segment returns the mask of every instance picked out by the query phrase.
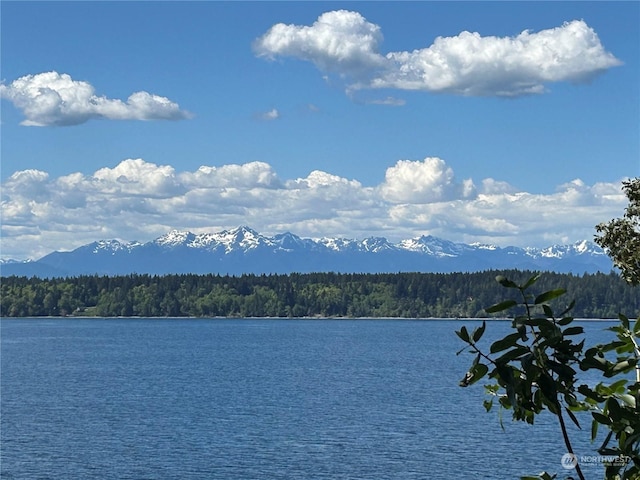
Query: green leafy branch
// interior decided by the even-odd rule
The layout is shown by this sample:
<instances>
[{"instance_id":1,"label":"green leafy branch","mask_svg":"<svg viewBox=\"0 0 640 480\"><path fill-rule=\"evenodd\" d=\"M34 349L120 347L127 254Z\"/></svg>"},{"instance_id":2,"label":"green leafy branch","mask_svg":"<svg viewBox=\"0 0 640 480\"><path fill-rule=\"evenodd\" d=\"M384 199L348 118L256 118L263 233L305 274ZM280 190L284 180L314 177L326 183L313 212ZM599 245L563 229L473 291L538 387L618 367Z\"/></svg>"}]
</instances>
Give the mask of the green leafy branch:
<instances>
[{"instance_id":1,"label":"green leafy branch","mask_svg":"<svg viewBox=\"0 0 640 480\"><path fill-rule=\"evenodd\" d=\"M591 440L595 441L599 426L602 425L609 430L598 451L602 455L608 455L626 459L626 465L607 465L605 472L606 478L639 479L640 475L640 351L637 338L640 336L640 317L631 328L629 318L621 314L619 318L621 324L607 329L616 333L616 339L606 344L596 346L587 350L581 364L583 370L593 369L601 371L604 378L625 377L608 384L600 382L593 388L582 384L577 390L582 394L592 413ZM615 357L611 360L605 356L610 352L615 352ZM635 375L635 382L630 383L630 378L633 371Z\"/></svg>"},{"instance_id":2,"label":"green leafy branch","mask_svg":"<svg viewBox=\"0 0 640 480\"><path fill-rule=\"evenodd\" d=\"M489 412L497 400L501 413L503 409L512 410L513 419L531 424L540 412L547 410L557 417L567 452L574 454L565 421L565 414L578 428L582 428L574 412L590 411L592 415L592 441L597 437L598 425L603 425L611 431L598 451L603 455L620 455L629 460L623 465L616 464L606 467L606 478L637 479L640 471L640 459L638 455L640 436L639 388L640 384L640 372L637 368L640 352L637 341L639 322L631 330L628 318L621 316L621 326L611 328L617 335L617 341L584 350L584 339L578 342L574 337L583 333L583 327L573 325L574 319L569 313L574 308L574 301L556 317L550 304L566 293L564 289L555 289L533 296L529 291L541 275L535 275L521 286L500 275L496 279L503 287L517 291L518 300L506 300L486 309L487 313L494 314L517 308L517 312L512 321L513 332L493 342L486 353L478 344L486 332L486 321L470 332L464 325L456 334L467 345L457 354L468 351L475 355L472 364L459 385L466 387L486 377L494 382L484 387L490 398L482 403ZM638 376L634 384L627 386L627 379L620 379L609 385L601 383L592 389L586 385L577 386L578 370L598 369L606 379L624 375L635 369ZM544 472L536 477L522 477L528 479L550 479L556 477ZM614 350L618 355L613 361L606 358L606 353ZM576 473L581 480L586 479L578 463ZM617 445L610 443L615 436Z\"/></svg>"}]
</instances>

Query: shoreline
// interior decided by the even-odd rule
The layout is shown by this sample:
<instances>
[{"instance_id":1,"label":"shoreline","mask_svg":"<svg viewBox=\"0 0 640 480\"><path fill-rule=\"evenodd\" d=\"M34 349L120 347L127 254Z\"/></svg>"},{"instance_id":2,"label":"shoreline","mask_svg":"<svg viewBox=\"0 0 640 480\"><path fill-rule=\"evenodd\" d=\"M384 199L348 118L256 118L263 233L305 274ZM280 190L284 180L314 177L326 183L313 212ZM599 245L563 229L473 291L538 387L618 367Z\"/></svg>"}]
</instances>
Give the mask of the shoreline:
<instances>
[{"instance_id":1,"label":"shoreline","mask_svg":"<svg viewBox=\"0 0 640 480\"><path fill-rule=\"evenodd\" d=\"M472 321L476 322L485 321L497 321L504 322L513 320L512 318L504 317L388 317L343 317L337 316L333 317L315 316L291 317L279 317L265 316L253 317L231 316L129 316L95 316L69 315L67 316L36 316L10 317L0 316L0 321L9 320L22 320L26 319L31 320L71 320L75 319L82 320L89 320L94 319L98 320L121 319L154 320L347 320L351 321L366 320L395 321L401 320L418 321ZM577 322L618 322L619 318L573 318Z\"/></svg>"}]
</instances>

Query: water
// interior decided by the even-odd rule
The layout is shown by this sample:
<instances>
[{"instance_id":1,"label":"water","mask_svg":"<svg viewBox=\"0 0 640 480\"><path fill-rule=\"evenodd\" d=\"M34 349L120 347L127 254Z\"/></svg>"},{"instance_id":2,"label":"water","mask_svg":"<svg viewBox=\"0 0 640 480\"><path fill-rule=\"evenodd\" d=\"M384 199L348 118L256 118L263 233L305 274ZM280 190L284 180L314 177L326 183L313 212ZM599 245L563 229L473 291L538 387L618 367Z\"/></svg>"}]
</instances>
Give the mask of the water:
<instances>
[{"instance_id":1,"label":"water","mask_svg":"<svg viewBox=\"0 0 640 480\"><path fill-rule=\"evenodd\" d=\"M559 460L566 451L557 425L549 415L534 427L512 423L508 411L505 415L505 431L501 430L496 412L484 413L482 385L463 389L457 386L472 357L454 354L462 345L453 331L473 321L206 319L27 319L1 321L1 475L3 479L244 479L507 479L548 469L566 477ZM593 454L587 422L583 433L572 427L572 436L578 435L577 454ZM600 342L609 337L600 333L608 324L590 321L586 328ZM492 322L486 335L494 339L507 330L507 322ZM601 478L602 469L594 465L590 476Z\"/></svg>"}]
</instances>

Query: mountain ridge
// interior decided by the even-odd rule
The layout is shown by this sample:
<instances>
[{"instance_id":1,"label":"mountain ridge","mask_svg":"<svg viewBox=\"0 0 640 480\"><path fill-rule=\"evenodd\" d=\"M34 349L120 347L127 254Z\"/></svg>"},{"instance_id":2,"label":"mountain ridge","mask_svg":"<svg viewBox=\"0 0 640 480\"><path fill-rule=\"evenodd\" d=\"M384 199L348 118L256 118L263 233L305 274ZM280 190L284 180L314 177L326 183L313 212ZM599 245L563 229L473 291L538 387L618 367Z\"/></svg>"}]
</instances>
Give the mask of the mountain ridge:
<instances>
[{"instance_id":1,"label":"mountain ridge","mask_svg":"<svg viewBox=\"0 0 640 480\"><path fill-rule=\"evenodd\" d=\"M345 273L390 273L405 271L448 273L456 271L470 272L499 268L508 268L555 271L561 273L593 273L599 271L607 273L613 269L612 263L603 250L594 243L584 240L568 245L555 245L544 248L499 247L495 245L478 243L469 244L454 242L429 235L423 235L393 243L382 237L368 237L361 240L340 237L302 238L290 232L280 233L270 237L261 234L246 225L213 233L197 234L183 230L173 230L155 239L145 243L112 239L93 242L67 252L53 252L35 261L19 262L5 261L0 264L0 275L53 276L74 276L88 274L116 275L137 273L141 274L204 273L237 275L247 273L257 274L330 271Z\"/></svg>"}]
</instances>

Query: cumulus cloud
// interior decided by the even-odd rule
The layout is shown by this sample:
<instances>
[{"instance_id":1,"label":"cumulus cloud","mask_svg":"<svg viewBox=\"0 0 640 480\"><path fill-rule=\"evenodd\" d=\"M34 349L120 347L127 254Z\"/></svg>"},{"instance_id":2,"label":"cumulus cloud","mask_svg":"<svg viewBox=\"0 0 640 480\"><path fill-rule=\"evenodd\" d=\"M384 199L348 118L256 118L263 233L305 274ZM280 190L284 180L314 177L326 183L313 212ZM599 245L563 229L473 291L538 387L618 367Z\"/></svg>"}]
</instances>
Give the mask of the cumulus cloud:
<instances>
[{"instance_id":1,"label":"cumulus cloud","mask_svg":"<svg viewBox=\"0 0 640 480\"><path fill-rule=\"evenodd\" d=\"M115 194L121 194L165 198L185 191L176 178L174 169L170 166L158 166L140 159L127 159L114 168L103 168L95 172L91 179L94 187L100 184L103 190Z\"/></svg>"},{"instance_id":2,"label":"cumulus cloud","mask_svg":"<svg viewBox=\"0 0 640 480\"><path fill-rule=\"evenodd\" d=\"M276 24L264 35L254 42L254 50L258 56L273 59L278 56L289 56L313 62L320 70L345 75L358 75L383 66L385 61L378 52L378 45L382 40L380 27L369 22L357 12L339 10L322 14L312 26L303 26Z\"/></svg>"},{"instance_id":3,"label":"cumulus cloud","mask_svg":"<svg viewBox=\"0 0 640 480\"><path fill-rule=\"evenodd\" d=\"M317 170L302 178L281 179L269 164L262 162L201 167L194 171L178 171L170 165L159 165L140 159L126 159L114 167L102 168L91 174L75 173L55 178L40 170L25 170L13 173L1 186L3 257L37 258L55 250L74 248L96 240L114 238L148 241L176 228L200 232L211 232L246 224L268 235L289 230L302 236L345 236L353 238L384 236L393 242L427 233L456 241L470 242L479 241L504 245L540 246L592 238L596 222L618 216L627 204L620 183L588 185L578 179L559 185L554 193L545 195L519 191L505 182L489 178L475 182L471 179L457 180L452 167L441 158L429 157L422 160L400 160L387 169L384 181L376 186L365 186L356 180Z\"/></svg>"},{"instance_id":4,"label":"cumulus cloud","mask_svg":"<svg viewBox=\"0 0 640 480\"><path fill-rule=\"evenodd\" d=\"M383 198L392 203L416 203L420 204L451 200L461 197L469 197L475 195L475 188L472 182L467 181L462 184L455 184L453 171L442 159L435 157L429 157L420 162L405 160L398 161L395 166L387 169L384 182L380 188Z\"/></svg>"},{"instance_id":5,"label":"cumulus cloud","mask_svg":"<svg viewBox=\"0 0 640 480\"><path fill-rule=\"evenodd\" d=\"M211 166L202 166L195 172L183 172L180 176L181 181L189 188L228 188L232 187L245 189L258 188L274 188L279 186L280 182L276 173L269 164L262 162L255 161L240 165L235 164L225 165L219 167Z\"/></svg>"},{"instance_id":6,"label":"cumulus cloud","mask_svg":"<svg viewBox=\"0 0 640 480\"><path fill-rule=\"evenodd\" d=\"M52 71L33 75L26 75L15 80L8 85L0 84L0 97L10 101L23 112L25 119L21 124L27 126L68 126L81 124L93 118L101 118L115 120L177 120L189 118L192 114L179 108L178 104L166 98L143 91L136 92L129 96L126 102L97 95L93 86L89 82L73 80L70 75Z\"/></svg>"},{"instance_id":7,"label":"cumulus cloud","mask_svg":"<svg viewBox=\"0 0 640 480\"><path fill-rule=\"evenodd\" d=\"M608 69L622 64L615 56L605 50L596 32L582 20L574 20L557 27L535 32L526 30L512 37L483 36L479 33L464 31L454 37L437 37L430 46L409 51L381 53L379 47L383 39L380 27L369 22L357 12L341 10L322 14L312 26L276 24L253 43L256 55L269 59L291 57L312 62L321 72L337 74L346 80L348 92L366 89L387 88L405 90L415 90L471 96L504 96L509 97L544 93L546 84L556 82L583 82Z\"/></svg>"}]
</instances>

